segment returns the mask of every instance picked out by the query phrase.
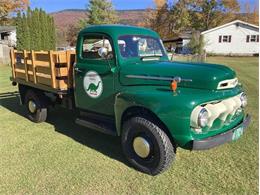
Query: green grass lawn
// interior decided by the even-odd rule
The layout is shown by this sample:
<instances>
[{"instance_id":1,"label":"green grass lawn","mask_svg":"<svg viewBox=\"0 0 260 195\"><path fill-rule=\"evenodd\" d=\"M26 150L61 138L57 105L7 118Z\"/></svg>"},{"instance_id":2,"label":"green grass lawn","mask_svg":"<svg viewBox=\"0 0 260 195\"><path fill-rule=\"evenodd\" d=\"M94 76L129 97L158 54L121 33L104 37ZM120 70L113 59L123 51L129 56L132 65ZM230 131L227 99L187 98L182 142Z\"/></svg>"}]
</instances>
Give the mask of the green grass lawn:
<instances>
[{"instance_id":1,"label":"green grass lawn","mask_svg":"<svg viewBox=\"0 0 260 195\"><path fill-rule=\"evenodd\" d=\"M155 177L150 176L137 171L129 166L122 153L119 138L109 136L78 126L74 124L74 115L69 111L59 108L51 110L47 122L35 125L26 118L24 108L19 105L19 100L16 95L6 94L8 92L18 91L16 87L12 87L9 80L10 74L10 68L6 66L0 66L0 115L0 194L123 194L170 194L174 193L181 194L258 194L258 92L258 58L248 57L209 57L208 62L225 64L236 70L240 81L242 82L249 97L249 104L247 110L253 116L251 124L242 138L237 141L207 151L191 152L182 149L178 149L175 163L167 172Z\"/></svg>"}]
</instances>

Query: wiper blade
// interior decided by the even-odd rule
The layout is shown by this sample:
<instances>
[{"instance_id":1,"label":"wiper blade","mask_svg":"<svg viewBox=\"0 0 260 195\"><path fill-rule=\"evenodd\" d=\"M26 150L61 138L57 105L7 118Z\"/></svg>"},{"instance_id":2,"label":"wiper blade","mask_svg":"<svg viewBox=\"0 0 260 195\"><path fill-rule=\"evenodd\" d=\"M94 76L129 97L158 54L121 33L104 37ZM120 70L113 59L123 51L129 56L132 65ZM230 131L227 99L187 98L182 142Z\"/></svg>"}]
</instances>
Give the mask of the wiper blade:
<instances>
[{"instance_id":1,"label":"wiper blade","mask_svg":"<svg viewBox=\"0 0 260 195\"><path fill-rule=\"evenodd\" d=\"M164 55L157 54L159 55L154 54L156 55L148 55L140 56L141 58L152 57L162 57Z\"/></svg>"},{"instance_id":2,"label":"wiper blade","mask_svg":"<svg viewBox=\"0 0 260 195\"><path fill-rule=\"evenodd\" d=\"M142 60L146 58L151 58L155 57L158 58L164 56L162 55L149 55L145 56L141 56L140 59Z\"/></svg>"}]
</instances>

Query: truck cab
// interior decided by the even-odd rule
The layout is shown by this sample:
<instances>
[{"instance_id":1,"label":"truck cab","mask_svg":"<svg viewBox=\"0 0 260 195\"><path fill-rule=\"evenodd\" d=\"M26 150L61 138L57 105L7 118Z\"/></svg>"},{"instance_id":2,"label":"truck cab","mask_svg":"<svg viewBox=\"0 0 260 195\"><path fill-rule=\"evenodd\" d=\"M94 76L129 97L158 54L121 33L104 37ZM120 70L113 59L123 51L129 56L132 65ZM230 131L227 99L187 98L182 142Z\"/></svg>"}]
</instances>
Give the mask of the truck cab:
<instances>
[{"instance_id":1,"label":"truck cab","mask_svg":"<svg viewBox=\"0 0 260 195\"><path fill-rule=\"evenodd\" d=\"M26 81L19 85L22 101L27 107L30 118L35 121L37 115L43 122L47 115L41 116L41 113L48 105L70 100L73 109L78 111L76 123L111 135L120 136L124 154L131 164L139 170L152 175L156 175L166 170L174 159L178 147L190 150L205 150L238 139L244 132L250 121L250 116L245 113L244 109L247 104L247 97L234 71L226 66L216 64L198 63L170 62L159 35L150 29L130 26L116 25L100 25L96 26L90 26L80 32L78 36L76 51L76 61L73 66L73 84L67 94L63 95L37 88L38 95L32 92L38 86L30 87L29 96L26 90ZM49 97L51 92L54 98Z\"/></svg>"}]
</instances>

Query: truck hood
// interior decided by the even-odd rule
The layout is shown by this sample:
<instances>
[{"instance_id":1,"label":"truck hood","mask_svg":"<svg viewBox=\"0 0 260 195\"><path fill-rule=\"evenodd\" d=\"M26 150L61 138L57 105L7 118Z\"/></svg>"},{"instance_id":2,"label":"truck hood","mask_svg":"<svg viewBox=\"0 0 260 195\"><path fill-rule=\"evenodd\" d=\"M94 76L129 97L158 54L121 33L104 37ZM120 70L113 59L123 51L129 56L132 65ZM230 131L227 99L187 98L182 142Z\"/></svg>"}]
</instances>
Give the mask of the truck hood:
<instances>
[{"instance_id":1,"label":"truck hood","mask_svg":"<svg viewBox=\"0 0 260 195\"><path fill-rule=\"evenodd\" d=\"M172 62L166 61L164 62L161 61L157 62L145 62L141 63L129 64L121 66L120 73L120 81L122 85L161 85L170 86L170 81L161 80L159 79L154 80L149 78L175 77L179 77L184 80L178 84L178 86L185 87L205 89L216 89L220 81L226 80L235 78L236 74L233 70L227 67L222 65L202 63L192 63ZM185 81L185 79L190 80L192 81Z\"/></svg>"}]
</instances>

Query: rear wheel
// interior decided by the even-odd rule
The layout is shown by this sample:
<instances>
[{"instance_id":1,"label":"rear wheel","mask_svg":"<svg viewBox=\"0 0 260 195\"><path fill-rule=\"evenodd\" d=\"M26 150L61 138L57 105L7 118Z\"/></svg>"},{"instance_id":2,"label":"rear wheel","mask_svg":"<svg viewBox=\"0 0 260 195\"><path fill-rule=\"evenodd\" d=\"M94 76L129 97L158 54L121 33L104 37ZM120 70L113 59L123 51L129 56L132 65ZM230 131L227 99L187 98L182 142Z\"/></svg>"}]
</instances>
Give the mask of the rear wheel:
<instances>
[{"instance_id":1,"label":"rear wheel","mask_svg":"<svg viewBox=\"0 0 260 195\"><path fill-rule=\"evenodd\" d=\"M156 175L166 170L171 164L175 157L175 149L170 140L166 134L161 128L151 121L141 117L133 117L124 123L123 127L122 138L122 145L124 153L127 158L132 165L139 170L148 174L152 175Z\"/></svg>"},{"instance_id":2,"label":"rear wheel","mask_svg":"<svg viewBox=\"0 0 260 195\"><path fill-rule=\"evenodd\" d=\"M25 104L27 111L27 115L30 120L34 122L38 123L46 121L47 115L47 107L45 101L44 95L39 92L33 91L34 90L30 90L26 92L25 97Z\"/></svg>"}]
</instances>

